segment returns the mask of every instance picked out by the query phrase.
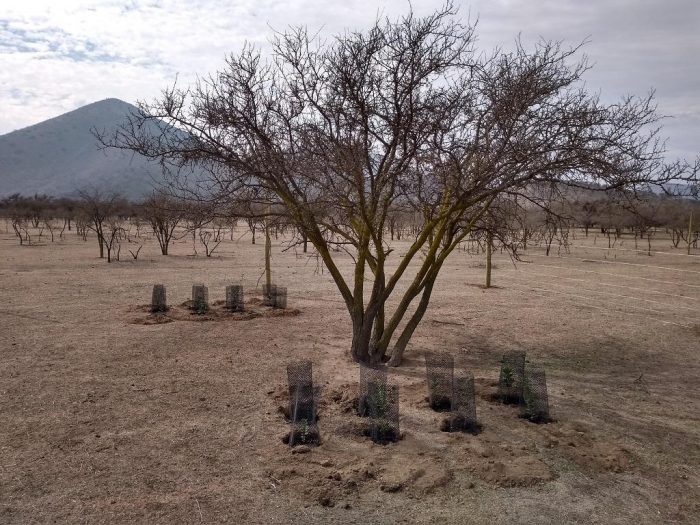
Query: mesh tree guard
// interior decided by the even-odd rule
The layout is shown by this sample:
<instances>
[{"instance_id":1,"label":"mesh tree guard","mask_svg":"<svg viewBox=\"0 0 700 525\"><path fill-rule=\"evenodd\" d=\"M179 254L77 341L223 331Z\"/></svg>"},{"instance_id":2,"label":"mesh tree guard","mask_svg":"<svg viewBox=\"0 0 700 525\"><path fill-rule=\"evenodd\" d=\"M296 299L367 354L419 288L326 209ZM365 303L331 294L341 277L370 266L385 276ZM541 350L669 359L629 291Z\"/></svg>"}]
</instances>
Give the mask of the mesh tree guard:
<instances>
[{"instance_id":1,"label":"mesh tree guard","mask_svg":"<svg viewBox=\"0 0 700 525\"><path fill-rule=\"evenodd\" d=\"M151 305L151 312L155 313L167 311L166 292L165 286L161 284L157 284L153 286Z\"/></svg>"},{"instance_id":2,"label":"mesh tree guard","mask_svg":"<svg viewBox=\"0 0 700 525\"><path fill-rule=\"evenodd\" d=\"M502 402L508 404L519 404L522 402L523 390L523 384L525 368L525 352L518 351L505 354L502 359L499 380L498 395Z\"/></svg>"},{"instance_id":3,"label":"mesh tree guard","mask_svg":"<svg viewBox=\"0 0 700 525\"><path fill-rule=\"evenodd\" d=\"M529 366L525 372L523 386L523 399L521 405L521 416L535 423L546 423L551 421L549 410L547 389L545 372L543 368L538 366Z\"/></svg>"},{"instance_id":4,"label":"mesh tree guard","mask_svg":"<svg viewBox=\"0 0 700 525\"><path fill-rule=\"evenodd\" d=\"M236 312L240 312L244 311L244 300L243 287L239 285L230 285L226 287L226 308L231 311Z\"/></svg>"},{"instance_id":5,"label":"mesh tree guard","mask_svg":"<svg viewBox=\"0 0 700 525\"><path fill-rule=\"evenodd\" d=\"M196 284L192 286L192 309L194 313L199 314L203 314L207 312L209 308L208 293L208 288L203 284Z\"/></svg>"},{"instance_id":6,"label":"mesh tree guard","mask_svg":"<svg viewBox=\"0 0 700 525\"><path fill-rule=\"evenodd\" d=\"M317 410L320 394L320 389L309 385L298 385L292 389L290 398L291 412L290 411L291 427L289 437L289 446L304 445L311 446L320 444L320 436L317 421Z\"/></svg>"},{"instance_id":7,"label":"mesh tree guard","mask_svg":"<svg viewBox=\"0 0 700 525\"><path fill-rule=\"evenodd\" d=\"M359 416L366 417L369 413L368 397L371 390L386 388L387 384L387 366L379 365L371 366L360 362L360 389L357 407L357 412Z\"/></svg>"},{"instance_id":8,"label":"mesh tree guard","mask_svg":"<svg viewBox=\"0 0 700 525\"><path fill-rule=\"evenodd\" d=\"M451 412L445 430L452 432L465 432L475 434L480 432L481 428L477 421L474 380L472 373L465 376L459 377L454 377L451 402Z\"/></svg>"},{"instance_id":9,"label":"mesh tree guard","mask_svg":"<svg viewBox=\"0 0 700 525\"><path fill-rule=\"evenodd\" d=\"M383 385L376 383L370 384L367 400L369 418L368 433L369 437L376 443L381 444L385 444L398 441L400 438L399 415L399 389L397 385Z\"/></svg>"},{"instance_id":10,"label":"mesh tree guard","mask_svg":"<svg viewBox=\"0 0 700 525\"><path fill-rule=\"evenodd\" d=\"M312 445L319 443L319 433L317 423L317 411L319 396L319 389L313 387L312 370L312 362L304 360L288 364L287 369L290 409L289 409L291 428L288 441L291 446L303 444Z\"/></svg>"},{"instance_id":11,"label":"mesh tree guard","mask_svg":"<svg viewBox=\"0 0 700 525\"><path fill-rule=\"evenodd\" d=\"M296 391L302 389L313 389L312 366L311 361L303 360L287 364L288 387L290 406L289 412L290 416L294 413L295 408L294 403Z\"/></svg>"},{"instance_id":12,"label":"mesh tree guard","mask_svg":"<svg viewBox=\"0 0 700 525\"><path fill-rule=\"evenodd\" d=\"M272 303L271 306L278 309L286 309L287 305L287 288L283 287L277 286L274 291L272 299Z\"/></svg>"},{"instance_id":13,"label":"mesh tree guard","mask_svg":"<svg viewBox=\"0 0 700 525\"><path fill-rule=\"evenodd\" d=\"M432 409L438 411L450 411L453 378L454 372L454 359L452 355L444 352L436 352L434 353L426 353L425 357L429 396L429 403Z\"/></svg>"},{"instance_id":14,"label":"mesh tree guard","mask_svg":"<svg viewBox=\"0 0 700 525\"><path fill-rule=\"evenodd\" d=\"M263 306L269 306L274 307L276 295L277 295L277 287L274 283L269 286L265 285L262 286L263 298Z\"/></svg>"}]
</instances>

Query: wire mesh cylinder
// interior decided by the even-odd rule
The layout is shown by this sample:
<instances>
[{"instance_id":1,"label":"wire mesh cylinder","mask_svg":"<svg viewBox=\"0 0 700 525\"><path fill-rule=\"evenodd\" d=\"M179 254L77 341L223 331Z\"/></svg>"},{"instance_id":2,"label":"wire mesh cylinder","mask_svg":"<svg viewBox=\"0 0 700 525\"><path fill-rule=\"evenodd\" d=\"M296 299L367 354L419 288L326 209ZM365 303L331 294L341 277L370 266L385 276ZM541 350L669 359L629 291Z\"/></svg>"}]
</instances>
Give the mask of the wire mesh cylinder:
<instances>
[{"instance_id":1,"label":"wire mesh cylinder","mask_svg":"<svg viewBox=\"0 0 700 525\"><path fill-rule=\"evenodd\" d=\"M151 312L164 312L167 310L166 291L165 286L161 284L157 284L153 286L152 294L151 307Z\"/></svg>"},{"instance_id":2,"label":"wire mesh cylinder","mask_svg":"<svg viewBox=\"0 0 700 525\"><path fill-rule=\"evenodd\" d=\"M289 410L291 426L289 437L290 447L301 444L312 445L319 443L319 433L317 423L317 410L320 390L313 387L312 362L307 360L303 360L288 364L287 368L289 399Z\"/></svg>"},{"instance_id":3,"label":"wire mesh cylinder","mask_svg":"<svg viewBox=\"0 0 700 525\"><path fill-rule=\"evenodd\" d=\"M277 287L274 283L269 286L265 284L262 286L263 298L263 306L269 306L274 307L275 303L275 299L277 294L276 289L277 291Z\"/></svg>"},{"instance_id":4,"label":"wire mesh cylinder","mask_svg":"<svg viewBox=\"0 0 700 525\"><path fill-rule=\"evenodd\" d=\"M368 435L375 443L384 444L400 440L399 413L399 389L397 385L382 385L374 383L370 385L367 400L369 418Z\"/></svg>"},{"instance_id":5,"label":"wire mesh cylinder","mask_svg":"<svg viewBox=\"0 0 700 525\"><path fill-rule=\"evenodd\" d=\"M240 285L230 285L226 287L226 308L234 312L240 312L244 311L244 300L243 287Z\"/></svg>"},{"instance_id":6,"label":"wire mesh cylinder","mask_svg":"<svg viewBox=\"0 0 700 525\"><path fill-rule=\"evenodd\" d=\"M358 416L365 417L369 414L368 397L371 390L375 390L379 388L386 388L387 382L387 367L382 365L377 365L373 366L361 363L360 366L360 389L357 407Z\"/></svg>"},{"instance_id":7,"label":"wire mesh cylinder","mask_svg":"<svg viewBox=\"0 0 700 525\"><path fill-rule=\"evenodd\" d=\"M525 372L523 386L523 393L521 407L521 416L533 422L540 423L545 423L551 420L549 410L548 397L545 372L543 368L538 366L528 366Z\"/></svg>"},{"instance_id":8,"label":"wire mesh cylinder","mask_svg":"<svg viewBox=\"0 0 700 525\"><path fill-rule=\"evenodd\" d=\"M433 353L426 353L425 358L429 397L429 403L432 409L438 411L446 411L450 410L451 404L452 386L454 373L454 360L453 356L445 352L435 352Z\"/></svg>"},{"instance_id":9,"label":"wire mesh cylinder","mask_svg":"<svg viewBox=\"0 0 700 525\"><path fill-rule=\"evenodd\" d=\"M295 408L293 403L297 392L303 389L313 389L312 365L311 361L303 360L287 364L288 387L290 406L289 412L291 416L294 412Z\"/></svg>"},{"instance_id":10,"label":"wire mesh cylinder","mask_svg":"<svg viewBox=\"0 0 700 525\"><path fill-rule=\"evenodd\" d=\"M279 309L286 309L287 305L287 288L283 287L277 286L274 292L272 303L272 307Z\"/></svg>"},{"instance_id":11,"label":"wire mesh cylinder","mask_svg":"<svg viewBox=\"0 0 700 525\"><path fill-rule=\"evenodd\" d=\"M455 377L453 381L453 387L451 403L451 410L449 422L449 430L452 432L466 432L473 433L478 432L479 428L477 421L474 380L473 375L469 374L461 377Z\"/></svg>"},{"instance_id":12,"label":"wire mesh cylinder","mask_svg":"<svg viewBox=\"0 0 700 525\"><path fill-rule=\"evenodd\" d=\"M207 312L209 308L208 292L208 288L203 284L196 284L192 286L192 309L195 313L199 314L203 314Z\"/></svg>"},{"instance_id":13,"label":"wire mesh cylinder","mask_svg":"<svg viewBox=\"0 0 700 525\"><path fill-rule=\"evenodd\" d=\"M317 410L320 397L320 389L307 384L298 384L291 389L290 396L290 421L291 427L289 437L289 442L290 446L301 445L317 445L320 441L320 437L317 422Z\"/></svg>"},{"instance_id":14,"label":"wire mesh cylinder","mask_svg":"<svg viewBox=\"0 0 700 525\"><path fill-rule=\"evenodd\" d=\"M506 354L502 358L499 378L498 395L502 402L509 404L519 404L522 402L523 388L523 384L525 369L525 352L519 351Z\"/></svg>"}]
</instances>

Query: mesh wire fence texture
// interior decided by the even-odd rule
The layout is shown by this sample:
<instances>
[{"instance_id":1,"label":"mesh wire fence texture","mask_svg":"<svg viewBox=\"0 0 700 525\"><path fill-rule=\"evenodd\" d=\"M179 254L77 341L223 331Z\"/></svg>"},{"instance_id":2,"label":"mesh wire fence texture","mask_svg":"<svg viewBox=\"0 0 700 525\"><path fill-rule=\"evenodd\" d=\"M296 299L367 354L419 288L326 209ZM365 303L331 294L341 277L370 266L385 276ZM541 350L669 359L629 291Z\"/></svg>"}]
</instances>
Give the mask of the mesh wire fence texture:
<instances>
[{"instance_id":1,"label":"mesh wire fence texture","mask_svg":"<svg viewBox=\"0 0 700 525\"><path fill-rule=\"evenodd\" d=\"M498 395L502 402L509 404L521 404L523 395L523 385L525 369L525 352L518 351L505 354L502 359L499 378Z\"/></svg>"},{"instance_id":2,"label":"mesh wire fence texture","mask_svg":"<svg viewBox=\"0 0 700 525\"><path fill-rule=\"evenodd\" d=\"M369 414L369 410L368 399L370 391L382 388L386 389L387 381L387 367L382 365L377 365L373 366L362 363L360 365L360 388L357 406L357 412L359 416L364 417Z\"/></svg>"},{"instance_id":3,"label":"mesh wire fence texture","mask_svg":"<svg viewBox=\"0 0 700 525\"><path fill-rule=\"evenodd\" d=\"M428 385L430 407L434 410L439 411L446 411L450 410L451 403L452 387L454 372L454 360L453 356L445 352L434 352L425 354L426 370Z\"/></svg>"},{"instance_id":4,"label":"mesh wire fence texture","mask_svg":"<svg viewBox=\"0 0 700 525\"><path fill-rule=\"evenodd\" d=\"M318 444L320 440L317 422L317 412L320 390L313 385L312 362L307 360L297 361L287 366L288 386L290 406L289 410L291 425L291 430L289 436L289 445L293 446L301 444L308 445Z\"/></svg>"},{"instance_id":5,"label":"mesh wire fence texture","mask_svg":"<svg viewBox=\"0 0 700 525\"><path fill-rule=\"evenodd\" d=\"M281 309L287 309L287 288L272 284L268 287L267 285L263 285L263 305Z\"/></svg>"},{"instance_id":6,"label":"mesh wire fence texture","mask_svg":"<svg viewBox=\"0 0 700 525\"><path fill-rule=\"evenodd\" d=\"M230 285L226 287L226 308L231 311L236 312L240 312L244 311L244 298L243 287L240 285Z\"/></svg>"},{"instance_id":7,"label":"mesh wire fence texture","mask_svg":"<svg viewBox=\"0 0 700 525\"><path fill-rule=\"evenodd\" d=\"M153 286L151 305L151 312L164 312L167 310L166 291L165 286L161 284L157 284Z\"/></svg>"},{"instance_id":8,"label":"mesh wire fence texture","mask_svg":"<svg viewBox=\"0 0 700 525\"><path fill-rule=\"evenodd\" d=\"M208 289L204 284L196 284L192 286L192 309L195 313L199 314L203 314L207 312L209 308L209 304Z\"/></svg>"},{"instance_id":9,"label":"mesh wire fence texture","mask_svg":"<svg viewBox=\"0 0 700 525\"><path fill-rule=\"evenodd\" d=\"M367 400L369 418L368 433L369 437L376 443L381 444L385 444L398 441L400 438L399 415L399 390L398 385L383 385L375 383L371 383L369 389Z\"/></svg>"},{"instance_id":10,"label":"mesh wire fence texture","mask_svg":"<svg viewBox=\"0 0 700 525\"><path fill-rule=\"evenodd\" d=\"M318 445L320 442L320 435L317 422L317 412L320 395L320 388L308 385L299 385L292 390L291 401L290 424L289 445L293 447L297 445Z\"/></svg>"},{"instance_id":11,"label":"mesh wire fence texture","mask_svg":"<svg viewBox=\"0 0 700 525\"><path fill-rule=\"evenodd\" d=\"M538 366L528 366L525 371L523 386L523 400L521 404L521 416L535 423L546 423L551 421L549 409L548 397L545 372L543 368Z\"/></svg>"},{"instance_id":12,"label":"mesh wire fence texture","mask_svg":"<svg viewBox=\"0 0 700 525\"><path fill-rule=\"evenodd\" d=\"M451 411L446 430L453 432L465 432L474 434L480 432L480 426L477 421L476 408L474 378L472 374L466 374L466 375L454 378L453 383L451 403Z\"/></svg>"},{"instance_id":13,"label":"mesh wire fence texture","mask_svg":"<svg viewBox=\"0 0 700 525\"><path fill-rule=\"evenodd\" d=\"M287 309L287 288L283 287L277 286L274 293L271 305L275 308L280 309Z\"/></svg>"},{"instance_id":14,"label":"mesh wire fence texture","mask_svg":"<svg viewBox=\"0 0 700 525\"><path fill-rule=\"evenodd\" d=\"M269 286L265 284L262 286L263 300L263 306L274 306L275 298L277 294L277 287L274 283Z\"/></svg>"}]
</instances>

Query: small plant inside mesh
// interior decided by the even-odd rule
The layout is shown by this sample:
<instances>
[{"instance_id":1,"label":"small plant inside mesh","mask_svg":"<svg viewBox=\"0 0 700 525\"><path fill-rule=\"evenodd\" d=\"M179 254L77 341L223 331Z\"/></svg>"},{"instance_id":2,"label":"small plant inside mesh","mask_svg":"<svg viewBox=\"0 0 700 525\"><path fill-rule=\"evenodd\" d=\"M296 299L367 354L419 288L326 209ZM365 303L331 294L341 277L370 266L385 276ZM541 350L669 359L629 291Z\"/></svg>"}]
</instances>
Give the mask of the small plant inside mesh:
<instances>
[{"instance_id":1,"label":"small plant inside mesh","mask_svg":"<svg viewBox=\"0 0 700 525\"><path fill-rule=\"evenodd\" d=\"M400 441L399 412L399 389L397 385L382 385L375 383L371 383L369 389L367 400L369 416L367 434L375 443L384 444Z\"/></svg>"},{"instance_id":2,"label":"small plant inside mesh","mask_svg":"<svg viewBox=\"0 0 700 525\"><path fill-rule=\"evenodd\" d=\"M442 423L442 430L448 432L462 432L474 434L478 434L481 430L481 425L477 423L474 381L473 375L469 374L462 377L455 377L453 381L453 386L450 416Z\"/></svg>"},{"instance_id":3,"label":"small plant inside mesh","mask_svg":"<svg viewBox=\"0 0 700 525\"><path fill-rule=\"evenodd\" d=\"M513 352L504 355L501 362L498 390L498 396L501 401L506 404L521 404L523 395L523 384L525 368L525 352Z\"/></svg>"},{"instance_id":4,"label":"small plant inside mesh","mask_svg":"<svg viewBox=\"0 0 700 525\"><path fill-rule=\"evenodd\" d=\"M208 293L208 289L205 285L201 284L195 284L192 288L192 311L196 314L205 314L209 309Z\"/></svg>"},{"instance_id":5,"label":"small plant inside mesh","mask_svg":"<svg viewBox=\"0 0 700 525\"><path fill-rule=\"evenodd\" d=\"M271 286L265 285L262 286L263 296L263 306L269 306L274 307L276 295L277 295L277 286L274 284L269 285Z\"/></svg>"},{"instance_id":6,"label":"small plant inside mesh","mask_svg":"<svg viewBox=\"0 0 700 525\"><path fill-rule=\"evenodd\" d=\"M168 310L166 298L166 291L165 286L161 284L153 285L151 308L151 312L155 313L164 312Z\"/></svg>"},{"instance_id":7,"label":"small plant inside mesh","mask_svg":"<svg viewBox=\"0 0 700 525\"><path fill-rule=\"evenodd\" d=\"M548 397L545 372L543 368L533 366L526 369L523 385L523 399L521 405L521 416L530 421L538 424L552 422L549 411Z\"/></svg>"},{"instance_id":8,"label":"small plant inside mesh","mask_svg":"<svg viewBox=\"0 0 700 525\"><path fill-rule=\"evenodd\" d=\"M316 387L302 386L298 386L293 390L291 400L291 426L287 441L290 446L302 445L313 446L320 444L320 435L317 422L317 411L320 389Z\"/></svg>"},{"instance_id":9,"label":"small plant inside mesh","mask_svg":"<svg viewBox=\"0 0 700 525\"><path fill-rule=\"evenodd\" d=\"M290 446L302 445L317 445L320 441L317 422L318 418L317 411L320 390L313 387L312 368L312 362L304 360L289 364L287 367L289 398L290 405L289 409L291 428L286 440Z\"/></svg>"},{"instance_id":10,"label":"small plant inside mesh","mask_svg":"<svg viewBox=\"0 0 700 525\"><path fill-rule=\"evenodd\" d=\"M453 356L445 352L436 352L434 353L427 353L425 357L427 378L429 394L429 403L431 408L436 411L449 411L451 406L452 385L454 373L454 360Z\"/></svg>"},{"instance_id":11,"label":"small plant inside mesh","mask_svg":"<svg viewBox=\"0 0 700 525\"><path fill-rule=\"evenodd\" d=\"M233 312L244 312L244 300L243 287L240 285L230 285L226 287L226 308Z\"/></svg>"},{"instance_id":12,"label":"small plant inside mesh","mask_svg":"<svg viewBox=\"0 0 700 525\"><path fill-rule=\"evenodd\" d=\"M357 405L357 412L360 417L365 417L369 415L369 403L368 399L371 391L375 391L378 389L386 389L387 383L387 367L383 365L376 365L374 366L360 363L360 390Z\"/></svg>"}]
</instances>

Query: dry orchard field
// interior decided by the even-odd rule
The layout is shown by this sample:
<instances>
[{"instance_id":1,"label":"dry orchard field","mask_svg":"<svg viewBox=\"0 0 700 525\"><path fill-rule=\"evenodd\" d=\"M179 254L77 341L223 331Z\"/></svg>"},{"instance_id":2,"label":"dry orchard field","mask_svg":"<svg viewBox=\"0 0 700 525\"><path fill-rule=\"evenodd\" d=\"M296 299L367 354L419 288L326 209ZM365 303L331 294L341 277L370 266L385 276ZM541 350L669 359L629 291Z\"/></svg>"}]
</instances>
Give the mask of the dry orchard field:
<instances>
[{"instance_id":1,"label":"dry orchard field","mask_svg":"<svg viewBox=\"0 0 700 525\"><path fill-rule=\"evenodd\" d=\"M349 360L350 322L332 281L312 255L285 249L283 238L273 239L272 268L275 283L288 287L289 315L193 318L183 314L167 323L149 323L144 309L155 283L166 285L168 303L177 307L189 299L193 282L207 285L210 302L224 301L226 285L243 285L247 305L259 308L265 248L241 226L209 257L192 255L192 241L186 236L174 242L169 256L162 256L154 239L147 240L137 260L125 256L110 265L98 259L93 235L85 242L73 232L51 244L47 238L22 247L4 224L0 232L0 359L0 522L294 523L697 523L700 519L700 364L700 252L688 257L660 231L652 238L652 255L625 235L609 250L607 239L594 231L574 233L569 251L529 246L518 263L495 251L492 289L484 290L484 254L461 250L452 253L436 283L432 303L407 350L403 366L390 370L390 380L400 386L401 441L384 446L373 443L360 432L362 421L353 414L360 370ZM452 353L475 377L477 416L484 429L478 435L441 432L442 415L428 407L424 355L432 350ZM518 417L518 409L495 401L501 355L509 351L526 351L528 361L544 366L547 376L553 423L536 425ZM285 445L286 365L301 358L313 361L314 383L321 386L319 417L320 446L308 449ZM408 244L403 240L393 242L398 252ZM348 272L352 260L338 256Z\"/></svg>"}]
</instances>

